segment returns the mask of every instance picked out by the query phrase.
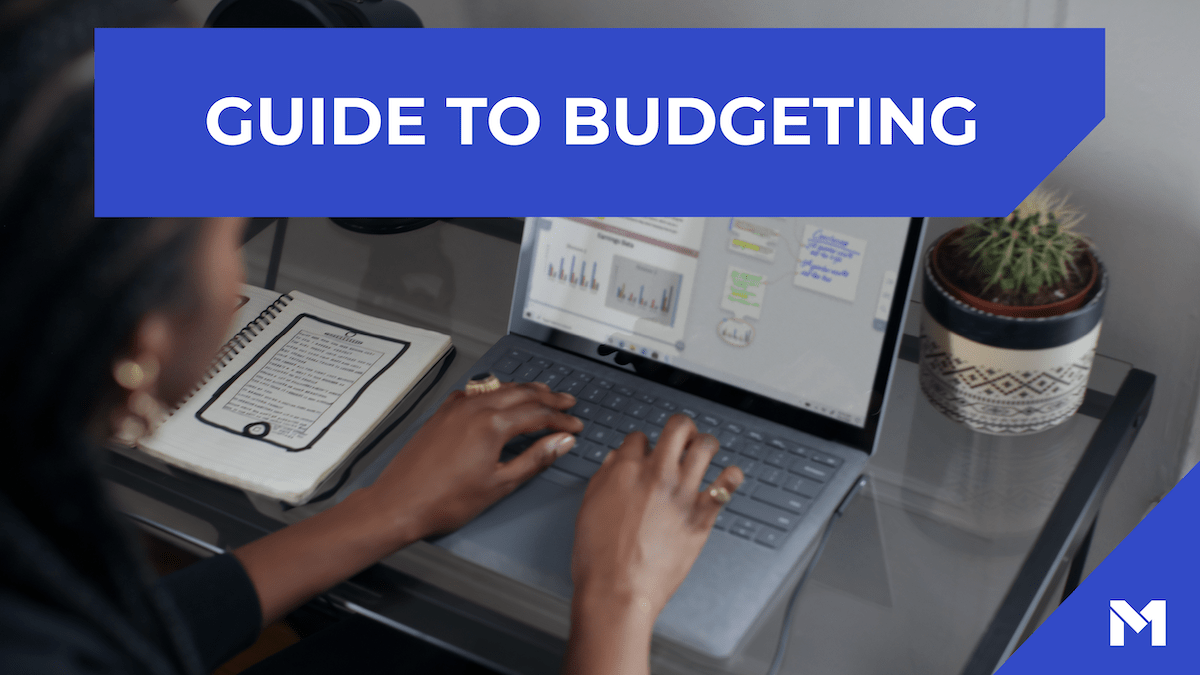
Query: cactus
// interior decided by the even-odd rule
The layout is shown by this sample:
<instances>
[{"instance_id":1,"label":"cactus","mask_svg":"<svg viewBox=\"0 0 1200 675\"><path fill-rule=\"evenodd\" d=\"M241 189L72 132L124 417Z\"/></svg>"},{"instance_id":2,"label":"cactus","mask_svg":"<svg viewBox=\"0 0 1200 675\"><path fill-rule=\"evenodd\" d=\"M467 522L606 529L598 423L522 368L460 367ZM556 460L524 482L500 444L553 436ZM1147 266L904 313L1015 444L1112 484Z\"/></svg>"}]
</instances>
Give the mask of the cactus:
<instances>
[{"instance_id":1,"label":"cactus","mask_svg":"<svg viewBox=\"0 0 1200 675\"><path fill-rule=\"evenodd\" d=\"M968 224L957 241L959 252L972 263L986 290L996 286L1005 291L1035 295L1044 286L1052 287L1081 274L1076 263L1081 245L1086 245L1086 239L1072 228L1084 217L1066 203L1066 199L1040 188L1029 195L1008 217L979 219Z\"/></svg>"}]
</instances>

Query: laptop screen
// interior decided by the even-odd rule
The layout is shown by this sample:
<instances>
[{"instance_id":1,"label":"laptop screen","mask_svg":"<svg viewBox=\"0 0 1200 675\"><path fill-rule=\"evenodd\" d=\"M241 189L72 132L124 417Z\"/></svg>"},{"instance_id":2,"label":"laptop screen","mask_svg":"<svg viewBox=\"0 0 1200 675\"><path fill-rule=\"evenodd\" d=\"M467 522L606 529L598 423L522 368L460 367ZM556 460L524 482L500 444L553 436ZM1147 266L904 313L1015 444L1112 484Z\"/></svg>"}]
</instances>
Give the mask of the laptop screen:
<instances>
[{"instance_id":1,"label":"laptop screen","mask_svg":"<svg viewBox=\"0 0 1200 675\"><path fill-rule=\"evenodd\" d=\"M522 277L514 304L514 317L596 343L736 387L859 428L865 427L877 382L885 341L897 294L906 294L912 260L905 262L906 248L916 250L910 218L528 218L522 252Z\"/></svg>"}]
</instances>

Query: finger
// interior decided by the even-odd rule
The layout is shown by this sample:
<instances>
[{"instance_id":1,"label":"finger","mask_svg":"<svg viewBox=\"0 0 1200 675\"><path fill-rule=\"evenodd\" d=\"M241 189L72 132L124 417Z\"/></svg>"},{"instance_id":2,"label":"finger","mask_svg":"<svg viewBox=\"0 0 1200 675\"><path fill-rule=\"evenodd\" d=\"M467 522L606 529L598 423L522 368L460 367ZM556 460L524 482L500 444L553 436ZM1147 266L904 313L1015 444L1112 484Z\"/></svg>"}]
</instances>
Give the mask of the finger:
<instances>
[{"instance_id":1,"label":"finger","mask_svg":"<svg viewBox=\"0 0 1200 675\"><path fill-rule=\"evenodd\" d=\"M534 400L510 408L491 411L493 427L507 440L517 435L539 431L547 428L575 433L581 432L585 424L578 418Z\"/></svg>"},{"instance_id":2,"label":"finger","mask_svg":"<svg viewBox=\"0 0 1200 675\"><path fill-rule=\"evenodd\" d=\"M552 392L548 386L542 383L510 383L509 386L503 386L499 389L475 397L479 404L487 407L498 408L510 408L531 401L537 401L546 406L561 410L572 407L576 401L575 397L569 394Z\"/></svg>"},{"instance_id":3,"label":"finger","mask_svg":"<svg viewBox=\"0 0 1200 675\"><path fill-rule=\"evenodd\" d=\"M709 434L698 434L693 437L685 449L680 470L680 489L682 494L693 494L699 489L705 473L713 458L720 448L716 438Z\"/></svg>"},{"instance_id":4,"label":"finger","mask_svg":"<svg viewBox=\"0 0 1200 675\"><path fill-rule=\"evenodd\" d=\"M532 444L518 456L501 465L496 475L504 486L513 489L549 466L556 460L571 449L577 442L572 434L563 432L549 435Z\"/></svg>"},{"instance_id":5,"label":"finger","mask_svg":"<svg viewBox=\"0 0 1200 675\"><path fill-rule=\"evenodd\" d=\"M691 419L684 415L677 414L669 418L657 442L652 454L653 460L660 469L672 474L677 472L681 456L685 447L698 434L695 425Z\"/></svg>"},{"instance_id":6,"label":"finger","mask_svg":"<svg viewBox=\"0 0 1200 675\"><path fill-rule=\"evenodd\" d=\"M605 461L641 461L645 459L648 445L648 440L645 434L639 431L635 431L627 435L621 445L607 456Z\"/></svg>"},{"instance_id":7,"label":"finger","mask_svg":"<svg viewBox=\"0 0 1200 675\"><path fill-rule=\"evenodd\" d=\"M727 466L708 488L695 494L695 502L692 514L692 521L704 530L711 529L719 513L743 482L744 477L740 468L735 465Z\"/></svg>"}]
</instances>

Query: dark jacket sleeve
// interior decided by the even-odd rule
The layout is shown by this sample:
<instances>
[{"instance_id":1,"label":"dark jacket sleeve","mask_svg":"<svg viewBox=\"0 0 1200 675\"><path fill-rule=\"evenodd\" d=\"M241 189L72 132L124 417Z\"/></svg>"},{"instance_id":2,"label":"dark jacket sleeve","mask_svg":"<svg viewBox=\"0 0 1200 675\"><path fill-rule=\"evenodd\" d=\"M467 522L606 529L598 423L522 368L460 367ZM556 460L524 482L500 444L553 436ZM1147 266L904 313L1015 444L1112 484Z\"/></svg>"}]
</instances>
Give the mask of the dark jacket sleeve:
<instances>
[{"instance_id":1,"label":"dark jacket sleeve","mask_svg":"<svg viewBox=\"0 0 1200 675\"><path fill-rule=\"evenodd\" d=\"M0 587L0 671L6 675L124 675L138 670L128 657L117 649L91 626L74 616Z\"/></svg>"},{"instance_id":2,"label":"dark jacket sleeve","mask_svg":"<svg viewBox=\"0 0 1200 675\"><path fill-rule=\"evenodd\" d=\"M158 586L172 601L194 639L197 650L206 668L212 670L253 644L260 632L262 617L260 603L254 586L238 559L230 554L223 554L197 562L160 580Z\"/></svg>"}]
</instances>

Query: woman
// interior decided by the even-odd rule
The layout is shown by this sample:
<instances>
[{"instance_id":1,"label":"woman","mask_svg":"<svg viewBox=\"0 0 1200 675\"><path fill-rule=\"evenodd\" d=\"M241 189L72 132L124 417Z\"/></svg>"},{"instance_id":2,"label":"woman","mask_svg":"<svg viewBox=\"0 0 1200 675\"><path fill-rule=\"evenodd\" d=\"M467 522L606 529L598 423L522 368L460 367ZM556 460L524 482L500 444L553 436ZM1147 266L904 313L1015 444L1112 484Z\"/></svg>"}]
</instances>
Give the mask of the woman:
<instances>
[{"instance_id":1,"label":"woman","mask_svg":"<svg viewBox=\"0 0 1200 675\"><path fill-rule=\"evenodd\" d=\"M484 395L453 394L374 483L316 516L151 585L122 520L107 501L90 454L111 437L137 435L157 408L179 401L202 375L230 322L242 269L239 255L242 221L98 221L92 218L92 91L89 59L93 26L164 23L163 5L131 0L102 3L47 0L9 4L0 10L0 283L6 308L0 339L0 427L5 433L4 467L0 474L0 660L6 672L203 673L251 642L259 630L313 596L417 539L456 528L542 470L569 448L583 424L568 413L575 399L536 384L511 385ZM575 588L567 673L646 673L653 622L687 573L724 502L742 479L732 466L704 493L698 487L718 444L682 416L671 419L652 451L641 433L629 436L591 481L578 520L573 562ZM515 435L542 429L555 431L506 464L498 461L501 446Z\"/></svg>"}]
</instances>

